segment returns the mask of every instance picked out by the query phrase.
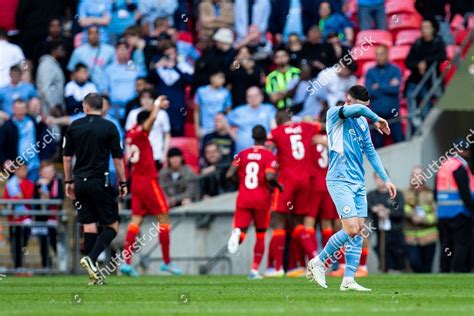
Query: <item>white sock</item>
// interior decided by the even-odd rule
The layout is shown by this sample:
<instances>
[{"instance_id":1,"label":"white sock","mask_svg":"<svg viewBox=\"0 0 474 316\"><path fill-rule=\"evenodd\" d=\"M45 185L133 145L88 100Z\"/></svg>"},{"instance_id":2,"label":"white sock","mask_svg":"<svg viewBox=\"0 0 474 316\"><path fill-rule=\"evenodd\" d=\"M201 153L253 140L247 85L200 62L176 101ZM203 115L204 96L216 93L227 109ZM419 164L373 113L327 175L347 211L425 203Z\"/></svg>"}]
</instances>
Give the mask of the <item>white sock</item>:
<instances>
[{"instance_id":1,"label":"white sock","mask_svg":"<svg viewBox=\"0 0 474 316\"><path fill-rule=\"evenodd\" d=\"M354 281L354 277L343 277L342 284L346 284L350 283Z\"/></svg>"}]
</instances>

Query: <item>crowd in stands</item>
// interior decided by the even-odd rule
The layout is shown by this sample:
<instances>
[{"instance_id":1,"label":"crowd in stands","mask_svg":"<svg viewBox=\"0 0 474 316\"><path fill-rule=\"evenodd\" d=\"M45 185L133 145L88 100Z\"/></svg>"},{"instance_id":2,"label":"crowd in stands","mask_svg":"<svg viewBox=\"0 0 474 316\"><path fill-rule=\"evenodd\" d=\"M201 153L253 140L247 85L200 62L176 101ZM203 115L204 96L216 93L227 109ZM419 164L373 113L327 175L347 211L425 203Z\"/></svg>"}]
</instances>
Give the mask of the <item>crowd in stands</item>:
<instances>
[{"instance_id":1,"label":"crowd in stands","mask_svg":"<svg viewBox=\"0 0 474 316\"><path fill-rule=\"evenodd\" d=\"M95 0L45 1L4 0L0 16L0 164L3 168L2 179L8 179L3 197L62 196L57 178L46 171L60 155L61 131L72 122L82 116L82 100L89 92L97 92L105 96L104 116L116 124L122 138L135 125L138 112L151 109L157 95L166 95L171 104L160 112L150 133L154 159L171 206L186 205L200 199L235 190L235 184L226 182L224 174L236 153L252 144L251 129L259 123L269 132L275 125L274 117L277 110L290 110L293 120L313 119L324 122L327 108L344 103L347 90L359 81L370 90L372 109L385 120L416 112L416 105L406 101L429 68L452 58L447 47L459 48L466 25L458 19L471 9L467 1L457 0L215 0ZM373 134L376 148L405 139L406 122L396 120L391 123L392 134L390 139ZM409 219L421 196L407 192L404 210ZM412 220L410 230L419 231L419 221ZM417 98L421 100L430 87L427 83ZM421 116L426 117L432 102L422 110ZM426 210L426 222L431 223L430 210ZM430 243L421 245L429 253ZM384 211L373 212L383 218ZM393 228L399 227L394 217ZM424 198L431 201L428 192Z\"/></svg>"}]
</instances>

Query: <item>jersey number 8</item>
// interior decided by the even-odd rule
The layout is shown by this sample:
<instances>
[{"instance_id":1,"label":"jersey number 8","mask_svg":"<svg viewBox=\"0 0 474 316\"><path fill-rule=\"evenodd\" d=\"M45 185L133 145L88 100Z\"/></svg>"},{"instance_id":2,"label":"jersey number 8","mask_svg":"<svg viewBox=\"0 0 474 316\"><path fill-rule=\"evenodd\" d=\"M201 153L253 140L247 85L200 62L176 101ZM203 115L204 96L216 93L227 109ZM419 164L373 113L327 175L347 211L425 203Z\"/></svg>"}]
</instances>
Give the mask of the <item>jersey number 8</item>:
<instances>
[{"instance_id":1,"label":"jersey number 8","mask_svg":"<svg viewBox=\"0 0 474 316\"><path fill-rule=\"evenodd\" d=\"M257 162L249 162L246 167L246 173L244 181L246 189L254 189L258 187L258 178L259 166Z\"/></svg>"}]
</instances>

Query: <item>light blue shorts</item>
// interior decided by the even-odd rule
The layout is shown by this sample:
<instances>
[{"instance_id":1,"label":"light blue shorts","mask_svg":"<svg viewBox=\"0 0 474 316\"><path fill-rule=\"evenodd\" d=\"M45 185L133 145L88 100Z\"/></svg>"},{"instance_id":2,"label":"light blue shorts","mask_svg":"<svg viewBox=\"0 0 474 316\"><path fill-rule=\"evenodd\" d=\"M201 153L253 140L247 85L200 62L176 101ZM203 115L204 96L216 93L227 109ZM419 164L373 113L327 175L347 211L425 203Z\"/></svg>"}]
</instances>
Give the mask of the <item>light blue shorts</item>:
<instances>
[{"instance_id":1,"label":"light blue shorts","mask_svg":"<svg viewBox=\"0 0 474 316\"><path fill-rule=\"evenodd\" d=\"M327 181L327 187L333 201L337 209L338 214L341 219L351 218L354 217L366 218L368 210L365 184L356 184L339 181Z\"/></svg>"}]
</instances>

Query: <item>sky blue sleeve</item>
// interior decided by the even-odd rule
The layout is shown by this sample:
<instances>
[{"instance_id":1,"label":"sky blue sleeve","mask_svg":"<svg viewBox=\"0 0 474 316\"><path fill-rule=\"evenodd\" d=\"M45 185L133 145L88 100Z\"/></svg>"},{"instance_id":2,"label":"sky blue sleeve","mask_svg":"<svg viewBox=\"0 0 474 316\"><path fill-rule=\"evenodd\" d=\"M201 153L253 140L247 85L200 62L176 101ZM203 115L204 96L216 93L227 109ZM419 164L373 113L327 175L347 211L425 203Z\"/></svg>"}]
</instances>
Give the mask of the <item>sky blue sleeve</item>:
<instances>
[{"instance_id":1,"label":"sky blue sleeve","mask_svg":"<svg viewBox=\"0 0 474 316\"><path fill-rule=\"evenodd\" d=\"M367 122L366 124L366 128L364 136L364 151L367 158L374 170L384 182L389 182L390 180L387 174L380 158L374 147L371 138L370 133Z\"/></svg>"},{"instance_id":2,"label":"sky blue sleeve","mask_svg":"<svg viewBox=\"0 0 474 316\"><path fill-rule=\"evenodd\" d=\"M352 104L354 105L347 106L343 106L343 108L342 112L345 118L350 118L362 116L369 119L374 122L376 122L379 120L379 116L369 109L367 106L358 104Z\"/></svg>"}]
</instances>

